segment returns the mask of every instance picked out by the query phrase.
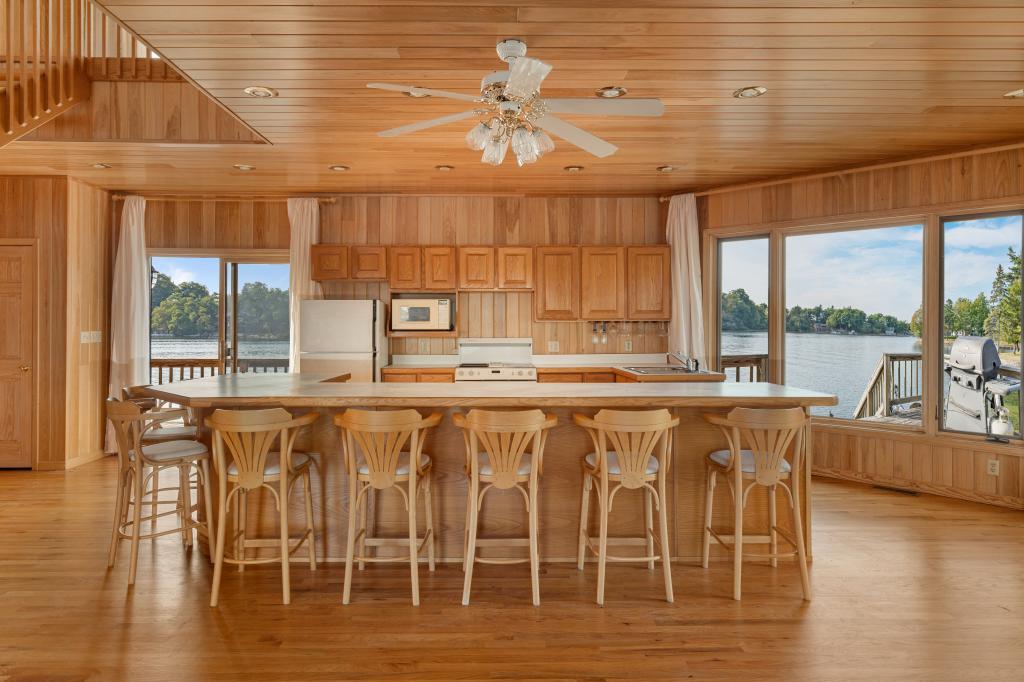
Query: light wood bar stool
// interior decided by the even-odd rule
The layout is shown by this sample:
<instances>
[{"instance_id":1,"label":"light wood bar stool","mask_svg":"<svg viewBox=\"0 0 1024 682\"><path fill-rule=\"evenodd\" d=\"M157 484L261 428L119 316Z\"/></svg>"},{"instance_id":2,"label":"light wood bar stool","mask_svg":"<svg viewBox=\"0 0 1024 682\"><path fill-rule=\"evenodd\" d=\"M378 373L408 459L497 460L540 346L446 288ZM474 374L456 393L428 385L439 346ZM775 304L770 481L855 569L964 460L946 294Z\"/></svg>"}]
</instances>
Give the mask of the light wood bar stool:
<instances>
[{"instance_id":1,"label":"light wood bar stool","mask_svg":"<svg viewBox=\"0 0 1024 682\"><path fill-rule=\"evenodd\" d=\"M531 568L532 602L535 606L540 604L539 579L539 526L538 489L547 430L556 425L557 419L538 410L499 412L474 409L465 415L453 415L454 424L463 430L466 447L465 471L469 479L465 536L463 605L469 605L474 563L507 564L528 562ZM479 512L487 491L495 489L516 489L522 495L528 515L528 538L478 538ZM529 559L503 558L482 558L476 556L477 547L502 546L529 547Z\"/></svg>"},{"instance_id":2,"label":"light wood bar stool","mask_svg":"<svg viewBox=\"0 0 1024 682\"><path fill-rule=\"evenodd\" d=\"M769 560L772 567L777 566L777 558L797 556L804 599L810 602L811 592L807 568L800 500L799 474L802 461L804 432L809 420L802 408L762 409L734 408L727 416L705 415L707 421L718 426L726 436L730 449L711 452L707 458L707 483L702 562L704 568L708 568L711 537L733 552L734 578L733 598L740 601L743 552L743 544L769 544L769 553L756 555ZM751 536L743 532L743 517L749 494L755 486L765 486L768 493L769 531L767 535ZM718 473L726 475L734 505L734 534L730 536L717 533L712 527L713 500ZM794 538L778 526L776 516L776 487L780 487L786 492L792 513ZM778 553L779 535L795 548L794 552ZM792 444L792 462L786 460L786 454ZM792 478L792 489L784 482Z\"/></svg>"},{"instance_id":3,"label":"light wood bar stool","mask_svg":"<svg viewBox=\"0 0 1024 682\"><path fill-rule=\"evenodd\" d=\"M213 431L213 459L218 478L218 495L220 518L217 528L214 556L215 564L210 606L217 607L223 563L238 564L240 572L247 565L280 562L281 568L283 604L290 604L290 584L289 561L291 555L306 543L310 570L316 570L315 537L312 508L310 472L312 461L308 454L294 451L294 442L302 427L313 424L320 416L315 412L295 417L282 408L256 410L217 410L204 421ZM279 534L277 538L250 538L245 535L246 497L250 491L262 489L270 490L279 513ZM306 526L301 535L291 539L289 531L289 502L294 484L301 479L304 493ZM233 539L236 555L226 558L225 549L229 503L237 499L235 513L237 527ZM247 558L246 549L251 548L279 548L278 555L270 557ZM279 448L275 451L271 450L276 440Z\"/></svg>"},{"instance_id":4,"label":"light wood bar stool","mask_svg":"<svg viewBox=\"0 0 1024 682\"><path fill-rule=\"evenodd\" d=\"M114 566L119 539L131 539L131 555L128 581L131 586L135 582L139 541L180 532L184 546L190 547L193 543L192 528L204 528L210 536L208 523L193 519L190 480L193 469L197 472L199 484L203 492L207 520L211 518L211 498L209 470L209 453L205 445L193 440L165 440L147 445L145 435L163 420L177 418L173 416L154 417L132 401L108 399L107 414L114 428L118 459L118 483L112 535L108 558L108 567ZM159 488L158 479L160 471L176 469L180 481L177 487ZM178 516L179 522L176 528L160 531L155 530L157 519L171 515ZM159 492L177 490L177 500L159 500ZM151 521L150 533L141 533L141 523ZM174 509L164 512L158 511L161 504L172 504ZM150 514L144 517L141 510L145 504L150 504ZM149 501L144 500L148 491Z\"/></svg>"},{"instance_id":5,"label":"light wood bar stool","mask_svg":"<svg viewBox=\"0 0 1024 682\"><path fill-rule=\"evenodd\" d=\"M583 571L585 554L588 549L598 556L597 604L604 605L606 561L626 562L644 561L652 571L658 559L663 563L666 602L673 602L673 595L668 527L667 475L671 459L672 430L680 423L667 409L644 411L624 411L603 409L592 418L579 414L572 415L576 424L586 429L593 441L596 450L583 458L583 480L578 551L578 569ZM635 538L608 538L608 521L615 495L622 489L642 489L644 493L644 536ZM600 525L597 549L588 533L589 501L592 490L597 492ZM607 550L609 544L644 546L647 553L639 558L610 555ZM653 527L653 509L659 513L659 534L655 535ZM655 544L660 552L655 555Z\"/></svg>"},{"instance_id":6,"label":"light wood bar stool","mask_svg":"<svg viewBox=\"0 0 1024 682\"><path fill-rule=\"evenodd\" d=\"M334 416L334 422L340 431L349 486L348 495L349 505L343 604L350 603L353 562L358 561L361 570L366 562L409 562L411 574L412 604L419 606L418 561L424 546L427 550L429 571L435 570L435 538L432 509L432 459L422 451L426 430L440 424L442 414L435 413L424 419L417 410L378 411L350 409ZM408 539L368 537L367 528L368 500L372 493L393 487L403 496L408 516ZM387 545L407 546L409 555L397 557L368 556L365 548ZM417 501L421 492L425 509L425 536L420 540L417 529Z\"/></svg>"}]
</instances>

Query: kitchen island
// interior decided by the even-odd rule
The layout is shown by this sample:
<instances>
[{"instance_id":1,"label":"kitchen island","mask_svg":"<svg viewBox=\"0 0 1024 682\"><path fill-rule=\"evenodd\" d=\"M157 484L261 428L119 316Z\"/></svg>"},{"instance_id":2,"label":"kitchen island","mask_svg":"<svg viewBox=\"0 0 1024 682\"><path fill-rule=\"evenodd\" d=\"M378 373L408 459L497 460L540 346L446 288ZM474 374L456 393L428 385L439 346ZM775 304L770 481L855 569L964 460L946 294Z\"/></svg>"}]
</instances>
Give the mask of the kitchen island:
<instances>
[{"instance_id":1,"label":"kitchen island","mask_svg":"<svg viewBox=\"0 0 1024 682\"><path fill-rule=\"evenodd\" d=\"M444 560L461 560L466 499L465 450L462 435L451 423L451 412L475 408L500 409L539 408L558 417L558 425L550 432L544 456L540 503L542 560L575 560L581 485L581 458L593 449L589 438L570 418L574 411L592 414L602 408L633 409L668 408L681 420L675 433L669 473L670 537L673 556L688 560L699 557L705 489L705 454L728 446L719 430L703 421L703 413L723 414L735 407L769 408L827 406L837 404L833 395L768 383L674 382L642 383L544 383L522 382L414 383L348 383L345 377L300 373L296 374L231 374L145 388L149 395L191 408L199 420L211 409L282 406L297 413L317 410L324 415L299 441L300 449L318 453L319 473L314 489L319 555L333 561L343 556L348 504L339 439L330 415L348 407L373 408L414 408L425 414L439 410L445 416L440 426L427 435L425 450L434 458L434 510L438 539L438 556ZM526 517L517 493L487 496L480 535L525 535ZM403 535L406 521L400 496L392 490L381 492L371 504L371 518L379 534ZM616 497L610 535L635 534L642 526L642 494L626 491ZM263 525L262 532L272 532L275 517L271 498L250 502L250 527ZM767 518L767 498L755 497L748 505L747 528L760 529ZM727 504L716 504L716 525L727 529L730 517ZM810 540L809 494L804 494L802 516ZM798 473L805 491L811 482L807 466ZM809 461L810 437L806 435L804 462ZM717 494L728 495L726 487L720 485Z\"/></svg>"}]
</instances>

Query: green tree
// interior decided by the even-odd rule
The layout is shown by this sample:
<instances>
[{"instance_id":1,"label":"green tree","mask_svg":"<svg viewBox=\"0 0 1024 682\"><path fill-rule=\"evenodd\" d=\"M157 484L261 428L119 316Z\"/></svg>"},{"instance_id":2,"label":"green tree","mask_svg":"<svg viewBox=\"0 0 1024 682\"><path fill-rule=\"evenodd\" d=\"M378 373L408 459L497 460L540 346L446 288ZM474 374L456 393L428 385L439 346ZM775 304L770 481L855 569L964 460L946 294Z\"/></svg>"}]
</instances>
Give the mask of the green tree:
<instances>
[{"instance_id":1,"label":"green tree","mask_svg":"<svg viewBox=\"0 0 1024 682\"><path fill-rule=\"evenodd\" d=\"M161 301L151 314L151 330L177 337L216 338L218 331L218 301L204 285L194 282L187 282L180 285L176 290Z\"/></svg>"},{"instance_id":2,"label":"green tree","mask_svg":"<svg viewBox=\"0 0 1024 682\"><path fill-rule=\"evenodd\" d=\"M287 340L289 336L289 296L287 290L267 287L263 282L249 282L244 285L238 296L238 328L240 339Z\"/></svg>"},{"instance_id":3,"label":"green tree","mask_svg":"<svg viewBox=\"0 0 1024 682\"><path fill-rule=\"evenodd\" d=\"M151 310L156 308L169 296L177 290L177 287L171 279L165 274L153 269L155 276L151 290L150 306Z\"/></svg>"},{"instance_id":4,"label":"green tree","mask_svg":"<svg viewBox=\"0 0 1024 682\"><path fill-rule=\"evenodd\" d=\"M727 293L723 293L721 297L721 327L723 331L767 331L767 304L754 304L744 289L737 289Z\"/></svg>"}]
</instances>

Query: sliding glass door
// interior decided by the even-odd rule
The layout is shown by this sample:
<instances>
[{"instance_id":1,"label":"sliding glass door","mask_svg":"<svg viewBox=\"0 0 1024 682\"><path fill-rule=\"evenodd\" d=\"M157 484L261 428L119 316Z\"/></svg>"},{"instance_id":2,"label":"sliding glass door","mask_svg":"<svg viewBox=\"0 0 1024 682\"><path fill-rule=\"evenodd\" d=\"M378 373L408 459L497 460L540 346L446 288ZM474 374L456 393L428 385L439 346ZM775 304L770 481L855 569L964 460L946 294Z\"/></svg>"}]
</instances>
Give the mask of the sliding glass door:
<instances>
[{"instance_id":1,"label":"sliding glass door","mask_svg":"<svg viewBox=\"0 0 1024 682\"><path fill-rule=\"evenodd\" d=\"M225 341L225 356L228 371L288 371L290 325L289 320L289 264L283 263L229 262L226 266L229 285Z\"/></svg>"}]
</instances>

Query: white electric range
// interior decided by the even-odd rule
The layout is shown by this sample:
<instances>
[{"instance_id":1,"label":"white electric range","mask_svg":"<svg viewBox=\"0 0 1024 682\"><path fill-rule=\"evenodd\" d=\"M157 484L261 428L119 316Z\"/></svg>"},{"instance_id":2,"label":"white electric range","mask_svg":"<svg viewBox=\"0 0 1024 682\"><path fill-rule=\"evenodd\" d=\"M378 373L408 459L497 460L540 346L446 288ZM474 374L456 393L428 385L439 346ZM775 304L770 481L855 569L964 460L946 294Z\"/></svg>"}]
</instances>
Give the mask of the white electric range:
<instances>
[{"instance_id":1,"label":"white electric range","mask_svg":"<svg viewBox=\"0 0 1024 682\"><path fill-rule=\"evenodd\" d=\"M532 362L532 338L461 338L458 342L459 364L455 371L455 381L537 381L536 369Z\"/></svg>"}]
</instances>

